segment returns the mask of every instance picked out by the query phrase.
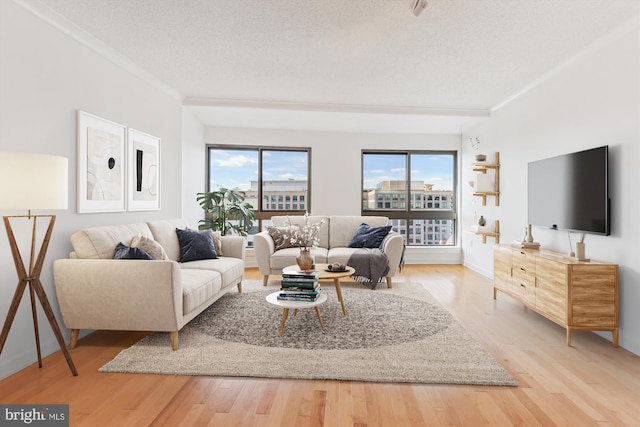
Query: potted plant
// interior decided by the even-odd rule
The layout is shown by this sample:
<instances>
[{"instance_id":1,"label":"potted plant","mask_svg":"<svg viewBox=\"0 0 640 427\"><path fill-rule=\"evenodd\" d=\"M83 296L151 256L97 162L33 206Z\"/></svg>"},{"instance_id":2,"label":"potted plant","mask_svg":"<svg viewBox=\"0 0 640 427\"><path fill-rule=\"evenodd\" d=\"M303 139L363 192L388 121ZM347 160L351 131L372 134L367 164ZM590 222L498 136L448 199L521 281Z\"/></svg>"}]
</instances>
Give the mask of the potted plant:
<instances>
[{"instance_id":1,"label":"potted plant","mask_svg":"<svg viewBox=\"0 0 640 427\"><path fill-rule=\"evenodd\" d=\"M197 200L205 212L205 218L199 221L199 230L210 229L216 231L220 231L221 235L234 234L246 237L253 226L253 222L256 218L253 206L249 203L245 201L246 193L236 188L232 189L220 187L219 190L201 193L197 193Z\"/></svg>"}]
</instances>

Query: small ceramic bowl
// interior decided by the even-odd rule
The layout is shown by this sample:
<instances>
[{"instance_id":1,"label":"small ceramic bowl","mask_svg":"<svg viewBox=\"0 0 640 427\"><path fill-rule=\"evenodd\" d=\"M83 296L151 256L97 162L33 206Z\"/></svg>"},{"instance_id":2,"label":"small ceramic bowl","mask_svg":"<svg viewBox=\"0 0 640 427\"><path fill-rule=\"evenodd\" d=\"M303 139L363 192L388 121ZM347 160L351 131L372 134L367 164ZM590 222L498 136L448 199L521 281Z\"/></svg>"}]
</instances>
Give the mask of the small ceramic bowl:
<instances>
[{"instance_id":1,"label":"small ceramic bowl","mask_svg":"<svg viewBox=\"0 0 640 427\"><path fill-rule=\"evenodd\" d=\"M479 154L475 155L475 157L476 161L480 161L479 162L487 160L486 159L486 155L482 154Z\"/></svg>"}]
</instances>

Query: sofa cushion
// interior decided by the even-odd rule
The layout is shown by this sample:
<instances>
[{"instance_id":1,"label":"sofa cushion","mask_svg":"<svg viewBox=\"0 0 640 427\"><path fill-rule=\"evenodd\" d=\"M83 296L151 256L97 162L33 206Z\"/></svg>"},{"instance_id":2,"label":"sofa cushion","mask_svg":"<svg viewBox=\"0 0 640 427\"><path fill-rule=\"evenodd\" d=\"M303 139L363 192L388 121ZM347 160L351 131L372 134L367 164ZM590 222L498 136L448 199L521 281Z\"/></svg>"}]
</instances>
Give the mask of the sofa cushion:
<instances>
[{"instance_id":1,"label":"sofa cushion","mask_svg":"<svg viewBox=\"0 0 640 427\"><path fill-rule=\"evenodd\" d=\"M169 260L169 259L165 251L159 243L154 240L144 236L135 236L131 242L131 247L135 248L139 248L143 250L150 255L152 259L159 260Z\"/></svg>"},{"instance_id":2,"label":"sofa cushion","mask_svg":"<svg viewBox=\"0 0 640 427\"><path fill-rule=\"evenodd\" d=\"M181 269L181 274L183 298L183 314L186 315L206 302L217 294L222 287L222 279L220 273L213 271L193 269Z\"/></svg>"},{"instance_id":3,"label":"sofa cushion","mask_svg":"<svg viewBox=\"0 0 640 427\"><path fill-rule=\"evenodd\" d=\"M116 245L121 242L129 246L134 236L144 236L149 238L153 238L150 228L144 223L135 223L133 224L95 227L83 229L72 234L70 239L75 252L75 256L80 259L114 259Z\"/></svg>"},{"instance_id":4,"label":"sofa cushion","mask_svg":"<svg viewBox=\"0 0 640 427\"><path fill-rule=\"evenodd\" d=\"M134 247L130 247L125 245L120 241L116 246L114 255L114 259L123 260L128 259L147 260L151 260L153 259L147 252L142 249Z\"/></svg>"},{"instance_id":5,"label":"sofa cushion","mask_svg":"<svg viewBox=\"0 0 640 427\"><path fill-rule=\"evenodd\" d=\"M244 272L244 263L241 259L230 257L220 257L216 259L200 260L194 261L180 265L182 269L197 269L215 271L221 274L223 286L236 283L243 278Z\"/></svg>"},{"instance_id":6,"label":"sofa cushion","mask_svg":"<svg viewBox=\"0 0 640 427\"><path fill-rule=\"evenodd\" d=\"M366 223L372 226L384 226L388 225L388 218L379 216L331 216L329 224L330 236L330 244L327 248L347 247L355 234L356 230L362 223Z\"/></svg>"},{"instance_id":7,"label":"sofa cushion","mask_svg":"<svg viewBox=\"0 0 640 427\"><path fill-rule=\"evenodd\" d=\"M214 259L218 258L213 243L211 232L211 230L204 230L200 231L194 230L184 230L176 228L176 232L179 240L181 257L180 258L180 262L184 263L194 261L208 259Z\"/></svg>"},{"instance_id":8,"label":"sofa cushion","mask_svg":"<svg viewBox=\"0 0 640 427\"><path fill-rule=\"evenodd\" d=\"M178 228L185 229L189 226L183 219L171 219L169 220L160 220L146 222L152 234L152 238L162 246L170 259L176 261L180 261L180 246L175 229Z\"/></svg>"},{"instance_id":9,"label":"sofa cushion","mask_svg":"<svg viewBox=\"0 0 640 427\"><path fill-rule=\"evenodd\" d=\"M367 224L363 223L357 229L351 241L349 242L348 247L353 248L379 248L382 242L393 226L373 227Z\"/></svg>"}]
</instances>

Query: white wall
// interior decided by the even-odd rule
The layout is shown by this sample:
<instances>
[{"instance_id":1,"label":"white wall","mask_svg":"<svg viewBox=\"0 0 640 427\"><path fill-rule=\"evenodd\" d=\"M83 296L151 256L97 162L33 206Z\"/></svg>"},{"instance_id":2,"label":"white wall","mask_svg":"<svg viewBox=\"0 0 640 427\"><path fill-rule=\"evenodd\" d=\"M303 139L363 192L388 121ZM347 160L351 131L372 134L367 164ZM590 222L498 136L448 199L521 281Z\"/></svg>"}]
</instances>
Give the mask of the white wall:
<instances>
[{"instance_id":1,"label":"white wall","mask_svg":"<svg viewBox=\"0 0 640 427\"><path fill-rule=\"evenodd\" d=\"M183 108L182 113L182 194L183 218L195 228L199 220L203 218L203 211L198 204L196 200L197 193L205 191L205 186L206 176L205 172L206 158L206 148L204 142L204 127L200 121L187 109Z\"/></svg>"},{"instance_id":2,"label":"white wall","mask_svg":"<svg viewBox=\"0 0 640 427\"><path fill-rule=\"evenodd\" d=\"M501 188L500 207L479 208L471 199L469 190L464 195L463 226L470 227L473 209L500 220L502 243L521 239L527 222L527 162L558 155L609 144L610 156L611 236L587 235L586 242L587 257L620 264L620 345L640 355L640 311L637 307L640 303L640 248L637 243L640 232L638 217L640 206L637 184L640 180L638 161L640 157L640 32L638 27L623 32L604 45L587 53L531 90L494 112L488 124L484 124L465 135L480 136L484 152L500 151L501 160ZM492 275L492 256L493 244L479 245L471 237L463 240L465 264L488 275ZM567 233L534 228L534 238L546 248L567 252L569 248ZM465 153L463 164L470 165L472 152L468 144L463 144ZM471 179L470 171L462 179ZM610 334L604 333L605 338L611 340Z\"/></svg>"},{"instance_id":3,"label":"white wall","mask_svg":"<svg viewBox=\"0 0 640 427\"><path fill-rule=\"evenodd\" d=\"M460 135L426 134L380 134L261 129L237 128L205 127L205 143L213 144L278 146L291 147L311 147L311 164L312 178L311 211L312 215L360 215L361 162L361 153L363 149L460 150ZM461 263L459 248L421 248L407 251L405 258L406 263Z\"/></svg>"},{"instance_id":4,"label":"white wall","mask_svg":"<svg viewBox=\"0 0 640 427\"><path fill-rule=\"evenodd\" d=\"M57 221L41 277L46 292L65 335L68 340L68 332L62 325L52 279L52 263L54 259L67 257L71 248L69 237L75 231L83 227L143 221L148 219L180 217L181 183L181 109L179 100L120 67L12 2L0 0L0 150L53 154L69 157L69 210L46 212L57 214ZM78 108L161 138L161 211L130 213L76 214L76 112ZM0 359L0 379L37 361L28 295L24 296ZM0 318L4 322L17 282L5 230L0 232ZM46 317L38 307L42 351L45 356L59 349ZM19 240L29 239L28 221L23 219L16 224ZM27 212L1 211L0 215L21 215ZM22 256L28 260L28 252Z\"/></svg>"}]
</instances>

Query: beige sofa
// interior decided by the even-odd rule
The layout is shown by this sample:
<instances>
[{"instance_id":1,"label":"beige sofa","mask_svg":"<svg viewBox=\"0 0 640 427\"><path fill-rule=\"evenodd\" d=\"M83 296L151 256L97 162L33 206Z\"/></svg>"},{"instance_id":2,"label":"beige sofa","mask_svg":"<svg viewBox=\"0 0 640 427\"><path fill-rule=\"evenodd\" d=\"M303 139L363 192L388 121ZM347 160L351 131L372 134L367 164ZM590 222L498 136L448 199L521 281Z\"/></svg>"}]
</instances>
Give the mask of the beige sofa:
<instances>
[{"instance_id":1,"label":"beige sofa","mask_svg":"<svg viewBox=\"0 0 640 427\"><path fill-rule=\"evenodd\" d=\"M71 330L71 348L75 347L80 329L101 330L120 330L169 332L173 350L178 349L178 331L186 324L236 285L240 293L244 271L244 238L236 236L221 236L222 255L217 259L208 259L180 263L180 246L175 228L186 229L187 225L183 220L175 219L122 225L88 228L75 233L70 237L73 249L69 259L56 260L53 265L55 287L64 325ZM158 242L166 252L169 260L113 260L115 248L119 241L128 246L135 236L144 236Z\"/></svg>"},{"instance_id":2,"label":"beige sofa","mask_svg":"<svg viewBox=\"0 0 640 427\"><path fill-rule=\"evenodd\" d=\"M318 233L319 247L314 250L315 262L320 263L327 263L331 264L335 262L346 263L352 254L360 248L349 248L348 245L360 225L365 223L373 227L388 226L388 218L379 216L308 216L310 224L319 222L324 219L325 223ZM266 285L270 275L279 275L284 267L296 264L296 257L299 253L299 248L287 248L275 250L276 244L267 230L254 235L254 249L256 259L260 272L263 276L263 284ZM401 235L391 231L384 239L380 248L387 256L389 264L389 270L385 278L388 287L392 288L392 279L400 265L404 248L404 242ZM271 218L274 226L284 227L290 223L302 227L305 223L305 216L275 216Z\"/></svg>"}]
</instances>

